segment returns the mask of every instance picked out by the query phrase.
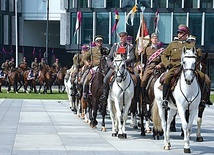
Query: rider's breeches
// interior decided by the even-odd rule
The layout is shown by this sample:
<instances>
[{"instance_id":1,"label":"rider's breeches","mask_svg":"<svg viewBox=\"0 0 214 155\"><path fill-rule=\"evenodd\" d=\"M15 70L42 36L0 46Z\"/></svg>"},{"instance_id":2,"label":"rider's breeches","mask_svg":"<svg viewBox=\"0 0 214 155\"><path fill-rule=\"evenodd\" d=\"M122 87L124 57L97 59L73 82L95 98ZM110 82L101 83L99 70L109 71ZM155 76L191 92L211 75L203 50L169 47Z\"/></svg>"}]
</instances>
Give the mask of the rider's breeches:
<instances>
[{"instance_id":1,"label":"rider's breeches","mask_svg":"<svg viewBox=\"0 0 214 155\"><path fill-rule=\"evenodd\" d=\"M113 72L113 69L109 69L108 73L106 74L103 80L103 81L105 84L108 83L109 80Z\"/></svg>"},{"instance_id":2,"label":"rider's breeches","mask_svg":"<svg viewBox=\"0 0 214 155\"><path fill-rule=\"evenodd\" d=\"M80 84L83 84L86 78L86 77L89 73L90 69L87 69L83 74L80 81Z\"/></svg>"},{"instance_id":3,"label":"rider's breeches","mask_svg":"<svg viewBox=\"0 0 214 155\"><path fill-rule=\"evenodd\" d=\"M143 75L141 83L141 87L146 87L149 77L150 79L151 74L153 71L154 70L149 68L145 70Z\"/></svg>"},{"instance_id":4,"label":"rider's breeches","mask_svg":"<svg viewBox=\"0 0 214 155\"><path fill-rule=\"evenodd\" d=\"M92 77L92 76L89 72L88 74L85 78L83 86L84 85L89 85L90 80Z\"/></svg>"},{"instance_id":5,"label":"rider's breeches","mask_svg":"<svg viewBox=\"0 0 214 155\"><path fill-rule=\"evenodd\" d=\"M170 85L171 79L173 78L174 74L174 72L176 68L171 68L170 71L169 69L167 73L166 71L166 75L164 80L164 84Z\"/></svg>"}]
</instances>

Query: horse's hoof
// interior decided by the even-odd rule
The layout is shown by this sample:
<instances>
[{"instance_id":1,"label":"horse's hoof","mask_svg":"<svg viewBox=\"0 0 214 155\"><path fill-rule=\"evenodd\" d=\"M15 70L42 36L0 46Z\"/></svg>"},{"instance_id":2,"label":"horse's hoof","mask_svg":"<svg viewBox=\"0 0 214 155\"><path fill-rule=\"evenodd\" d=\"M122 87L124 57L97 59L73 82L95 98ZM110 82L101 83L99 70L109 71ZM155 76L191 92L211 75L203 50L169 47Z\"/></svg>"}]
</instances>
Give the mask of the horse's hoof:
<instances>
[{"instance_id":1,"label":"horse's hoof","mask_svg":"<svg viewBox=\"0 0 214 155\"><path fill-rule=\"evenodd\" d=\"M164 150L170 150L170 146L164 146Z\"/></svg>"},{"instance_id":2,"label":"horse's hoof","mask_svg":"<svg viewBox=\"0 0 214 155\"><path fill-rule=\"evenodd\" d=\"M127 138L127 134L125 133L123 133L123 136L126 140Z\"/></svg>"},{"instance_id":3,"label":"horse's hoof","mask_svg":"<svg viewBox=\"0 0 214 155\"><path fill-rule=\"evenodd\" d=\"M191 153L191 152L190 148L184 148L184 153Z\"/></svg>"},{"instance_id":4,"label":"horse's hoof","mask_svg":"<svg viewBox=\"0 0 214 155\"><path fill-rule=\"evenodd\" d=\"M203 140L204 142L203 137L197 137L196 140L198 142L203 142Z\"/></svg>"},{"instance_id":5,"label":"horse's hoof","mask_svg":"<svg viewBox=\"0 0 214 155\"><path fill-rule=\"evenodd\" d=\"M107 131L105 127L102 127L101 130L102 132L106 132Z\"/></svg>"},{"instance_id":6,"label":"horse's hoof","mask_svg":"<svg viewBox=\"0 0 214 155\"><path fill-rule=\"evenodd\" d=\"M112 133L112 137L117 137L117 133Z\"/></svg>"},{"instance_id":7,"label":"horse's hoof","mask_svg":"<svg viewBox=\"0 0 214 155\"><path fill-rule=\"evenodd\" d=\"M138 126L134 125L136 126L133 126L133 129L138 129Z\"/></svg>"},{"instance_id":8,"label":"horse's hoof","mask_svg":"<svg viewBox=\"0 0 214 155\"><path fill-rule=\"evenodd\" d=\"M145 132L141 132L141 136L146 136Z\"/></svg>"},{"instance_id":9,"label":"horse's hoof","mask_svg":"<svg viewBox=\"0 0 214 155\"><path fill-rule=\"evenodd\" d=\"M122 134L118 134L118 138L120 139L124 139L124 135Z\"/></svg>"}]
</instances>

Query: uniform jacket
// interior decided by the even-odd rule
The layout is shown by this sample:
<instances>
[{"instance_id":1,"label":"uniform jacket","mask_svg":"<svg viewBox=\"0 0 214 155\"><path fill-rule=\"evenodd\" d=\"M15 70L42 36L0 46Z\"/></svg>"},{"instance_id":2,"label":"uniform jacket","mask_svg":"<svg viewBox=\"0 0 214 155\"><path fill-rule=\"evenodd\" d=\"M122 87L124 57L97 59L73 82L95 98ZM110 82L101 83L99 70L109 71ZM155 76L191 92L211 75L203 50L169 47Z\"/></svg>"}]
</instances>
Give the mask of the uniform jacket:
<instances>
[{"instance_id":1,"label":"uniform jacket","mask_svg":"<svg viewBox=\"0 0 214 155\"><path fill-rule=\"evenodd\" d=\"M167 66L172 65L172 67L177 67L181 65L180 62L181 64L181 59L182 49L184 46L188 49L192 48L193 46L194 48L194 44L187 42L184 41L183 43L180 41L175 41L171 42L162 54L161 57L163 64L167 69Z\"/></svg>"},{"instance_id":2,"label":"uniform jacket","mask_svg":"<svg viewBox=\"0 0 214 155\"><path fill-rule=\"evenodd\" d=\"M131 44L127 44L127 43L124 45L126 52L123 54L122 55L126 61L126 65L128 66L132 64L131 63L135 61L135 55L134 46ZM121 46L120 43L115 43L112 47L110 52L107 58L108 66L111 67L114 56L114 54L118 52L118 50L120 47Z\"/></svg>"}]
</instances>

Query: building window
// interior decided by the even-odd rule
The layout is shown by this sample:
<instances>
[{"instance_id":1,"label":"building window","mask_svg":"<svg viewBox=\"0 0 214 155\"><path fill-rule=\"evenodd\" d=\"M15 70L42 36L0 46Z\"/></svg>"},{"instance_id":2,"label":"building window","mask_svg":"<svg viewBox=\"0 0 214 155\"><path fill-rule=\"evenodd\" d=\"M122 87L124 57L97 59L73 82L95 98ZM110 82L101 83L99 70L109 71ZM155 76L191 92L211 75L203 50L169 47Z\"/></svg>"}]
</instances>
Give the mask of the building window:
<instances>
[{"instance_id":1,"label":"building window","mask_svg":"<svg viewBox=\"0 0 214 155\"><path fill-rule=\"evenodd\" d=\"M105 8L106 4L105 5L106 1L107 0L92 0L92 8Z\"/></svg>"},{"instance_id":2,"label":"building window","mask_svg":"<svg viewBox=\"0 0 214 155\"><path fill-rule=\"evenodd\" d=\"M118 0L106 0L106 4L107 8L119 8L120 6L120 1Z\"/></svg>"},{"instance_id":3,"label":"building window","mask_svg":"<svg viewBox=\"0 0 214 155\"><path fill-rule=\"evenodd\" d=\"M194 35L194 37L195 35L197 39L196 40L196 44L201 45L201 37L202 33L201 35L202 27L202 14L200 13L190 13L189 18L189 24L190 34Z\"/></svg>"},{"instance_id":4,"label":"building window","mask_svg":"<svg viewBox=\"0 0 214 155\"><path fill-rule=\"evenodd\" d=\"M88 43L94 41L92 40L93 34L93 19L92 21L93 17L93 14L91 13L83 13L82 25L80 26L82 26L82 30L85 30L81 32L82 36L82 43L85 44L90 44Z\"/></svg>"},{"instance_id":5,"label":"building window","mask_svg":"<svg viewBox=\"0 0 214 155\"><path fill-rule=\"evenodd\" d=\"M205 45L212 45L214 41L214 34L213 36L214 32L213 26L214 22L214 14L212 13L206 13L205 18L205 31L204 29L205 33L204 31L205 36L203 37L205 37L204 41Z\"/></svg>"},{"instance_id":6,"label":"building window","mask_svg":"<svg viewBox=\"0 0 214 155\"><path fill-rule=\"evenodd\" d=\"M200 0L200 7L203 8L213 8L213 0Z\"/></svg>"},{"instance_id":7,"label":"building window","mask_svg":"<svg viewBox=\"0 0 214 155\"><path fill-rule=\"evenodd\" d=\"M133 0L121 0L122 2L122 6L120 7L125 8L130 8L134 6L135 5L135 1Z\"/></svg>"},{"instance_id":8,"label":"building window","mask_svg":"<svg viewBox=\"0 0 214 155\"><path fill-rule=\"evenodd\" d=\"M182 0L168 0L168 2L169 6L167 7L172 8L181 8L182 6Z\"/></svg>"},{"instance_id":9,"label":"building window","mask_svg":"<svg viewBox=\"0 0 214 155\"><path fill-rule=\"evenodd\" d=\"M173 20L173 35L176 36L177 36L177 30L179 25L181 24L185 24L186 25L187 18L185 17L187 17L186 14L187 13L174 13Z\"/></svg>"},{"instance_id":10,"label":"building window","mask_svg":"<svg viewBox=\"0 0 214 155\"><path fill-rule=\"evenodd\" d=\"M97 13L96 24L96 35L102 35L104 38L104 42L102 43L107 44L109 44L109 14L107 12L103 12L101 13Z\"/></svg>"},{"instance_id":11,"label":"building window","mask_svg":"<svg viewBox=\"0 0 214 155\"><path fill-rule=\"evenodd\" d=\"M166 8L166 0L153 0L153 8Z\"/></svg>"},{"instance_id":12,"label":"building window","mask_svg":"<svg viewBox=\"0 0 214 155\"><path fill-rule=\"evenodd\" d=\"M78 4L79 7L82 8L88 8L88 0L77 0Z\"/></svg>"},{"instance_id":13,"label":"building window","mask_svg":"<svg viewBox=\"0 0 214 155\"><path fill-rule=\"evenodd\" d=\"M184 0L184 7L187 8L197 8L198 6L198 0Z\"/></svg>"},{"instance_id":14,"label":"building window","mask_svg":"<svg viewBox=\"0 0 214 155\"><path fill-rule=\"evenodd\" d=\"M159 30L158 32L159 40L164 43L167 44L165 43L170 43L171 41L171 33L172 35L171 28L171 14L167 13L161 13L159 14L160 18L158 25L158 30Z\"/></svg>"}]
</instances>

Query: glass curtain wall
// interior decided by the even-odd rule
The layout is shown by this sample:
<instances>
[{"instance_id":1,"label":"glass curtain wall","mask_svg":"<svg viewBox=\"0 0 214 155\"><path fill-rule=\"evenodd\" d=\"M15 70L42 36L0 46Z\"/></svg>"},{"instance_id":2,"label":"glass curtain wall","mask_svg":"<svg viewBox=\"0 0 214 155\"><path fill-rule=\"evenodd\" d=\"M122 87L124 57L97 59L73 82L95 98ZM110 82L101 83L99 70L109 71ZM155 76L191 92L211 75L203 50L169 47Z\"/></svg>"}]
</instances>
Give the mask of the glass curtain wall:
<instances>
[{"instance_id":1,"label":"glass curtain wall","mask_svg":"<svg viewBox=\"0 0 214 155\"><path fill-rule=\"evenodd\" d=\"M203 8L213 8L213 0L200 0L200 7Z\"/></svg>"},{"instance_id":2,"label":"glass curtain wall","mask_svg":"<svg viewBox=\"0 0 214 155\"><path fill-rule=\"evenodd\" d=\"M153 8L166 8L166 0L153 0Z\"/></svg>"},{"instance_id":3,"label":"glass curtain wall","mask_svg":"<svg viewBox=\"0 0 214 155\"><path fill-rule=\"evenodd\" d=\"M197 45L201 45L201 37L202 33L201 35L202 29L202 13L190 13L189 16L189 22L190 34L194 35L195 37L196 35L196 43Z\"/></svg>"},{"instance_id":4,"label":"glass curtain wall","mask_svg":"<svg viewBox=\"0 0 214 155\"><path fill-rule=\"evenodd\" d=\"M171 42L171 33L172 35L171 28L171 14L167 13L161 13L159 14L160 18L158 25L158 30L159 40L164 43L166 44Z\"/></svg>"},{"instance_id":5,"label":"glass curtain wall","mask_svg":"<svg viewBox=\"0 0 214 155\"><path fill-rule=\"evenodd\" d=\"M204 41L205 45L213 45L214 39L214 34L213 36L214 32L213 26L214 24L214 14L212 13L206 13L205 16L205 27L204 32L205 30L204 34L205 34L204 38L205 36Z\"/></svg>"},{"instance_id":6,"label":"glass curtain wall","mask_svg":"<svg viewBox=\"0 0 214 155\"><path fill-rule=\"evenodd\" d=\"M184 7L187 8L197 8L198 4L198 0L184 0Z\"/></svg>"},{"instance_id":7,"label":"glass curtain wall","mask_svg":"<svg viewBox=\"0 0 214 155\"><path fill-rule=\"evenodd\" d=\"M186 13L174 13L173 20L173 36L177 36L177 30L179 25L181 24L185 24L186 26L187 17Z\"/></svg>"},{"instance_id":8,"label":"glass curtain wall","mask_svg":"<svg viewBox=\"0 0 214 155\"><path fill-rule=\"evenodd\" d=\"M102 13L97 13L96 22L96 35L102 35L104 38L104 42L102 43L107 44L109 43L109 16L108 12L100 12Z\"/></svg>"},{"instance_id":9,"label":"glass curtain wall","mask_svg":"<svg viewBox=\"0 0 214 155\"><path fill-rule=\"evenodd\" d=\"M168 4L169 6L167 7L172 8L181 8L182 6L182 0L168 0Z\"/></svg>"}]
</instances>

